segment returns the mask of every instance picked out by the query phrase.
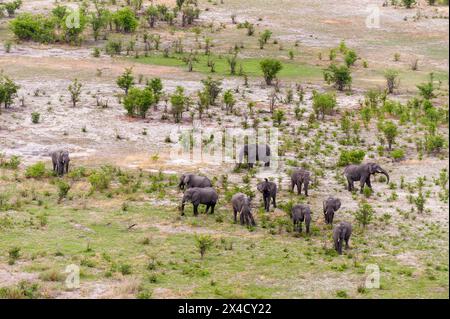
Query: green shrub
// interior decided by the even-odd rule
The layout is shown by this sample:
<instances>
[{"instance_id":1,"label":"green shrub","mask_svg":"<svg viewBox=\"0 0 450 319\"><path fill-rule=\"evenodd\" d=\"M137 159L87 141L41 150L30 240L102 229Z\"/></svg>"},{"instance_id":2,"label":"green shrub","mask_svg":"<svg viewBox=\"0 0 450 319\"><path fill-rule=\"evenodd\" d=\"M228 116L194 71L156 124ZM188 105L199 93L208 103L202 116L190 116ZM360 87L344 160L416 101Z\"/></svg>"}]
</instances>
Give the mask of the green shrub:
<instances>
[{"instance_id":1,"label":"green shrub","mask_svg":"<svg viewBox=\"0 0 450 319\"><path fill-rule=\"evenodd\" d=\"M199 235L195 237L196 243L197 249L198 247L202 260L207 250L210 249L214 242L213 238L211 236L207 235Z\"/></svg>"},{"instance_id":2,"label":"green shrub","mask_svg":"<svg viewBox=\"0 0 450 319\"><path fill-rule=\"evenodd\" d=\"M16 246L11 248L8 251L8 263L11 265L15 264L15 261L20 258L21 250L21 248Z\"/></svg>"},{"instance_id":3,"label":"green shrub","mask_svg":"<svg viewBox=\"0 0 450 319\"><path fill-rule=\"evenodd\" d=\"M47 43L52 43L55 39L55 23L53 19L46 17L42 15L35 15L28 13L21 14L10 22L10 28L14 35L21 40L30 40L38 42Z\"/></svg>"},{"instance_id":4,"label":"green shrub","mask_svg":"<svg viewBox=\"0 0 450 319\"><path fill-rule=\"evenodd\" d=\"M56 183L56 185L58 189L58 197L59 201L66 197L70 189L70 185L66 182L64 180L58 179Z\"/></svg>"},{"instance_id":5,"label":"green shrub","mask_svg":"<svg viewBox=\"0 0 450 319\"><path fill-rule=\"evenodd\" d=\"M31 119L33 124L35 124L39 123L40 117L40 113L38 112L32 112L31 115Z\"/></svg>"},{"instance_id":6,"label":"green shrub","mask_svg":"<svg viewBox=\"0 0 450 319\"><path fill-rule=\"evenodd\" d=\"M10 156L12 157L8 160L5 159L4 155L0 153L0 167L3 168L13 169L17 169L20 164L20 157L16 155Z\"/></svg>"},{"instance_id":7,"label":"green shrub","mask_svg":"<svg viewBox=\"0 0 450 319\"><path fill-rule=\"evenodd\" d=\"M125 8L118 10L112 15L112 19L116 27L116 30L119 31L127 32L127 33L135 31L139 23L138 19L136 17L135 13L129 7L125 7Z\"/></svg>"},{"instance_id":8,"label":"green shrub","mask_svg":"<svg viewBox=\"0 0 450 319\"><path fill-rule=\"evenodd\" d=\"M404 150L400 149L395 149L397 150L394 150L390 153L391 157L395 160L400 160L404 158L405 154L404 155Z\"/></svg>"},{"instance_id":9,"label":"green shrub","mask_svg":"<svg viewBox=\"0 0 450 319\"><path fill-rule=\"evenodd\" d=\"M280 61L273 59L265 59L260 62L260 67L262 71L267 85L271 85L273 80L274 79L275 79L278 73L283 67Z\"/></svg>"},{"instance_id":10,"label":"green shrub","mask_svg":"<svg viewBox=\"0 0 450 319\"><path fill-rule=\"evenodd\" d=\"M342 150L339 157L337 165L340 166L346 166L350 164L360 164L363 160L365 156L365 152L362 150Z\"/></svg>"},{"instance_id":11,"label":"green shrub","mask_svg":"<svg viewBox=\"0 0 450 319\"><path fill-rule=\"evenodd\" d=\"M362 227L364 228L368 225L369 225L372 220L374 215L374 211L372 207L368 202L364 200L359 203L359 208L355 213L355 218Z\"/></svg>"},{"instance_id":12,"label":"green shrub","mask_svg":"<svg viewBox=\"0 0 450 319\"><path fill-rule=\"evenodd\" d=\"M109 188L109 187L111 180L111 176L105 170L101 169L96 171L89 176L89 181L93 190L101 191Z\"/></svg>"},{"instance_id":13,"label":"green shrub","mask_svg":"<svg viewBox=\"0 0 450 319\"><path fill-rule=\"evenodd\" d=\"M46 175L46 171L45 164L42 162L38 162L28 167L27 168L25 174L26 177L29 178L41 178L45 176Z\"/></svg>"},{"instance_id":14,"label":"green shrub","mask_svg":"<svg viewBox=\"0 0 450 319\"><path fill-rule=\"evenodd\" d=\"M352 78L350 69L346 65L336 66L335 64L331 64L324 72L324 80L329 84L333 83L338 90L343 91L346 86L349 90L351 88Z\"/></svg>"},{"instance_id":15,"label":"green shrub","mask_svg":"<svg viewBox=\"0 0 450 319\"><path fill-rule=\"evenodd\" d=\"M335 94L331 93L322 93L313 92L313 109L318 119L320 114L323 121L325 114L329 114L333 111L337 104L336 98Z\"/></svg>"}]
</instances>

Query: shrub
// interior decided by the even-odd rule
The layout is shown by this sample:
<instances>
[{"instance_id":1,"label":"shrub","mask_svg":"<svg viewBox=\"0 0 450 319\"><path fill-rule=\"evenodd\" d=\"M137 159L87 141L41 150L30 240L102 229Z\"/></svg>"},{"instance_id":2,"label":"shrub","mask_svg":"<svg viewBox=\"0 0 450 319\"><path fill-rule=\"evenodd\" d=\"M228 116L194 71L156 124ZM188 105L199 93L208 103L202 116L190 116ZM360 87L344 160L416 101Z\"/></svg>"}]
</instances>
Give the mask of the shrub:
<instances>
[{"instance_id":1,"label":"shrub","mask_svg":"<svg viewBox=\"0 0 450 319\"><path fill-rule=\"evenodd\" d=\"M136 29L139 23L138 19L136 17L134 12L128 7L124 8L116 11L112 16L112 21L114 22L117 31L121 31L129 33L130 32L134 32Z\"/></svg>"},{"instance_id":2,"label":"shrub","mask_svg":"<svg viewBox=\"0 0 450 319\"><path fill-rule=\"evenodd\" d=\"M236 103L236 100L233 95L232 90L226 90L223 96L223 101L226 107L227 114L229 112L233 113L233 108Z\"/></svg>"},{"instance_id":3,"label":"shrub","mask_svg":"<svg viewBox=\"0 0 450 319\"><path fill-rule=\"evenodd\" d=\"M119 268L119 270L122 274L123 275L128 275L132 273L132 268L130 264L121 264Z\"/></svg>"},{"instance_id":4,"label":"shrub","mask_svg":"<svg viewBox=\"0 0 450 319\"><path fill-rule=\"evenodd\" d=\"M213 238L211 236L207 235L197 235L199 236L195 236L196 244L196 245L199 250L202 260L207 250L210 249L214 242Z\"/></svg>"},{"instance_id":5,"label":"shrub","mask_svg":"<svg viewBox=\"0 0 450 319\"><path fill-rule=\"evenodd\" d=\"M355 51L351 50L348 50L345 56L345 62L347 66L348 67L353 66L357 59L357 55Z\"/></svg>"},{"instance_id":6,"label":"shrub","mask_svg":"<svg viewBox=\"0 0 450 319\"><path fill-rule=\"evenodd\" d=\"M186 104L187 106L188 99L184 94L184 88L180 86L179 85L176 89L175 93L170 96L170 101L172 106L171 111L172 114L176 123L178 123L181 121L183 113L185 110Z\"/></svg>"},{"instance_id":7,"label":"shrub","mask_svg":"<svg viewBox=\"0 0 450 319\"><path fill-rule=\"evenodd\" d=\"M399 84L399 78L398 80L399 72L396 70L392 69L388 69L384 71L384 76L386 80L387 89L389 94L392 94L395 88L398 88Z\"/></svg>"},{"instance_id":8,"label":"shrub","mask_svg":"<svg viewBox=\"0 0 450 319\"><path fill-rule=\"evenodd\" d=\"M403 159L405 155L403 150L401 149L395 149L397 150L393 150L390 154L393 159L397 161L398 160Z\"/></svg>"},{"instance_id":9,"label":"shrub","mask_svg":"<svg viewBox=\"0 0 450 319\"><path fill-rule=\"evenodd\" d=\"M441 135L435 134L437 135L427 134L425 138L425 148L428 153L436 153L441 151L445 144L445 139Z\"/></svg>"},{"instance_id":10,"label":"shrub","mask_svg":"<svg viewBox=\"0 0 450 319\"><path fill-rule=\"evenodd\" d=\"M70 185L66 182L63 180L59 179L58 181L57 179L56 185L58 189L58 201L60 201L67 196L68 193L70 189Z\"/></svg>"},{"instance_id":11,"label":"shrub","mask_svg":"<svg viewBox=\"0 0 450 319\"><path fill-rule=\"evenodd\" d=\"M12 157L8 160L5 160L4 155L0 153L0 167L3 168L13 169L17 169L20 164L20 157L15 155L11 156Z\"/></svg>"},{"instance_id":12,"label":"shrub","mask_svg":"<svg viewBox=\"0 0 450 319\"><path fill-rule=\"evenodd\" d=\"M209 105L215 105L215 102L219 95L222 90L221 86L222 82L219 80L215 80L210 77L206 77L208 78L201 81L204 86L203 93L207 97L209 101Z\"/></svg>"},{"instance_id":13,"label":"shrub","mask_svg":"<svg viewBox=\"0 0 450 319\"><path fill-rule=\"evenodd\" d=\"M366 153L362 150L342 150L339 157L337 165L340 166L346 166L350 164L360 164L364 158Z\"/></svg>"},{"instance_id":14,"label":"shrub","mask_svg":"<svg viewBox=\"0 0 450 319\"><path fill-rule=\"evenodd\" d=\"M423 213L426 200L422 192L419 192L418 196L415 199L414 197L414 202L419 213Z\"/></svg>"},{"instance_id":15,"label":"shrub","mask_svg":"<svg viewBox=\"0 0 450 319\"><path fill-rule=\"evenodd\" d=\"M395 124L391 121L387 121L383 123L380 123L379 128L379 130L381 130L385 137L388 143L388 147L390 151L392 149L392 145L395 141L395 138L398 136L399 132L397 128L397 125Z\"/></svg>"},{"instance_id":16,"label":"shrub","mask_svg":"<svg viewBox=\"0 0 450 319\"><path fill-rule=\"evenodd\" d=\"M123 99L123 104L128 113L128 115L133 116L139 114L143 118L145 118L147 112L150 107L155 101L155 99L152 91L146 88L142 89L136 88L131 88L127 96Z\"/></svg>"},{"instance_id":17,"label":"shrub","mask_svg":"<svg viewBox=\"0 0 450 319\"><path fill-rule=\"evenodd\" d=\"M369 225L372 220L374 215L374 211L371 205L364 200L359 203L359 208L355 213L355 218L360 225L364 228L368 225Z\"/></svg>"},{"instance_id":18,"label":"shrub","mask_svg":"<svg viewBox=\"0 0 450 319\"><path fill-rule=\"evenodd\" d=\"M273 59L265 59L260 62L260 67L262 71L267 85L271 85L273 80L274 79L275 79L278 72L282 70L283 67L280 61Z\"/></svg>"},{"instance_id":19,"label":"shrub","mask_svg":"<svg viewBox=\"0 0 450 319\"><path fill-rule=\"evenodd\" d=\"M11 265L15 264L15 261L20 258L21 250L21 248L16 246L11 248L8 251L8 263Z\"/></svg>"},{"instance_id":20,"label":"shrub","mask_svg":"<svg viewBox=\"0 0 450 319\"><path fill-rule=\"evenodd\" d=\"M403 5L407 8L408 8L408 9L413 7L413 5L417 2L414 0L402 0Z\"/></svg>"},{"instance_id":21,"label":"shrub","mask_svg":"<svg viewBox=\"0 0 450 319\"><path fill-rule=\"evenodd\" d=\"M105 52L111 56L118 55L120 55L122 50L122 42L120 41L108 40L108 41L105 47Z\"/></svg>"},{"instance_id":22,"label":"shrub","mask_svg":"<svg viewBox=\"0 0 450 319\"><path fill-rule=\"evenodd\" d=\"M7 109L12 103L14 99L17 95L17 91L19 90L20 86L18 85L12 80L7 76L0 73L0 105L2 102Z\"/></svg>"},{"instance_id":23,"label":"shrub","mask_svg":"<svg viewBox=\"0 0 450 319\"><path fill-rule=\"evenodd\" d=\"M27 281L20 281L16 287L4 287L0 288L0 299L22 299L26 298L31 299L36 299L40 297L39 288L38 283L31 283Z\"/></svg>"},{"instance_id":24,"label":"shrub","mask_svg":"<svg viewBox=\"0 0 450 319\"><path fill-rule=\"evenodd\" d=\"M76 107L76 103L79 102L80 97L81 93L82 84L77 81L79 80L75 78L72 83L68 86L68 91L69 91L73 107Z\"/></svg>"},{"instance_id":25,"label":"shrub","mask_svg":"<svg viewBox=\"0 0 450 319\"><path fill-rule=\"evenodd\" d=\"M41 178L45 176L46 175L46 171L45 164L42 162L38 162L28 167L27 168L25 174L26 177L29 178Z\"/></svg>"},{"instance_id":26,"label":"shrub","mask_svg":"<svg viewBox=\"0 0 450 319\"><path fill-rule=\"evenodd\" d=\"M132 68L126 68L123 74L117 78L116 82L119 87L124 90L126 96L128 94L128 90L134 85L134 77L132 73Z\"/></svg>"},{"instance_id":27,"label":"shrub","mask_svg":"<svg viewBox=\"0 0 450 319\"><path fill-rule=\"evenodd\" d=\"M329 114L333 111L337 104L335 94L331 93L324 93L322 94L314 92L313 95L313 109L318 119L320 114L323 121L325 114Z\"/></svg>"},{"instance_id":28,"label":"shrub","mask_svg":"<svg viewBox=\"0 0 450 319\"><path fill-rule=\"evenodd\" d=\"M55 25L54 20L46 17L42 15L35 15L28 13L21 14L10 22L10 28L14 35L21 40L30 40L38 42L47 43L52 43L55 39L55 32L54 34Z\"/></svg>"},{"instance_id":29,"label":"shrub","mask_svg":"<svg viewBox=\"0 0 450 319\"><path fill-rule=\"evenodd\" d=\"M35 124L39 123L40 117L40 113L38 112L32 112L31 115L31 120L33 124Z\"/></svg>"},{"instance_id":30,"label":"shrub","mask_svg":"<svg viewBox=\"0 0 450 319\"><path fill-rule=\"evenodd\" d=\"M351 88L352 78L350 69L346 65L336 66L335 64L331 64L328 68L324 70L324 80L329 84L333 83L333 84L339 91L343 91L346 86L349 90Z\"/></svg>"},{"instance_id":31,"label":"shrub","mask_svg":"<svg viewBox=\"0 0 450 319\"><path fill-rule=\"evenodd\" d=\"M96 171L89 176L89 181L93 190L96 190L101 191L109 188L109 185L111 181L111 176L105 170L101 169Z\"/></svg>"}]
</instances>

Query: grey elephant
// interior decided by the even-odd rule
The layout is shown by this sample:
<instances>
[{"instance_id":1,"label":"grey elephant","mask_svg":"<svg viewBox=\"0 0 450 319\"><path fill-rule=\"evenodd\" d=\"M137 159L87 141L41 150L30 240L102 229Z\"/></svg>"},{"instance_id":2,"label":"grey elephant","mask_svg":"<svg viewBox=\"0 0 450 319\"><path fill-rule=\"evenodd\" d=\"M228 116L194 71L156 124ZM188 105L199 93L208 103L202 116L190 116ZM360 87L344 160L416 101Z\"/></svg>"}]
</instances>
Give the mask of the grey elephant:
<instances>
[{"instance_id":1,"label":"grey elephant","mask_svg":"<svg viewBox=\"0 0 450 319\"><path fill-rule=\"evenodd\" d=\"M262 193L263 197L264 205L266 212L270 212L270 204L272 198L273 203L273 207L276 208L276 201L277 187L276 183L268 181L267 177L264 181L257 184L257 190Z\"/></svg>"},{"instance_id":2,"label":"grey elephant","mask_svg":"<svg viewBox=\"0 0 450 319\"><path fill-rule=\"evenodd\" d=\"M240 224L243 225L252 226L256 226L256 223L251 212L251 199L246 195L242 193L237 193L235 194L234 194L231 200L233 208L234 218L234 222L237 222L237 214L239 211L240 217Z\"/></svg>"},{"instance_id":3,"label":"grey elephant","mask_svg":"<svg viewBox=\"0 0 450 319\"><path fill-rule=\"evenodd\" d=\"M292 209L292 221L294 226L294 230L297 230L300 234L302 231L302 223L305 222L306 229L306 233L310 234L309 233L310 231L311 215L311 211L309 205L299 204L295 205Z\"/></svg>"},{"instance_id":4,"label":"grey elephant","mask_svg":"<svg viewBox=\"0 0 450 319\"><path fill-rule=\"evenodd\" d=\"M64 173L68 173L69 169L69 164L70 160L69 153L67 150L57 150L50 153L51 159L52 157L53 171L56 172L61 177Z\"/></svg>"},{"instance_id":5,"label":"grey elephant","mask_svg":"<svg viewBox=\"0 0 450 319\"><path fill-rule=\"evenodd\" d=\"M240 167L245 161L247 159L248 168L252 168L255 163L259 161L264 163L266 167L270 166L271 155L271 151L270 147L266 144L246 144L239 150L239 162L238 166Z\"/></svg>"},{"instance_id":6,"label":"grey elephant","mask_svg":"<svg viewBox=\"0 0 450 319\"><path fill-rule=\"evenodd\" d=\"M344 240L345 242L345 249L349 249L349 240L352 233L352 227L350 223L344 221L335 226L333 230L333 238L335 250L340 254L342 254L342 247Z\"/></svg>"},{"instance_id":7,"label":"grey elephant","mask_svg":"<svg viewBox=\"0 0 450 319\"><path fill-rule=\"evenodd\" d=\"M183 197L181 205L181 215L184 216L184 208L186 202L192 202L194 210L194 215L197 216L198 214L198 206L201 204L206 205L205 213L209 213L208 212L211 207L211 214L215 213L214 212L214 208L218 200L218 194L214 189L210 187L206 188L201 188L195 187L186 190Z\"/></svg>"},{"instance_id":8,"label":"grey elephant","mask_svg":"<svg viewBox=\"0 0 450 319\"><path fill-rule=\"evenodd\" d=\"M297 187L298 195L300 195L302 190L302 185L304 186L304 190L305 196L308 196L308 189L311 177L311 176L310 172L302 168L293 171L291 175L291 191L293 192L296 185Z\"/></svg>"},{"instance_id":9,"label":"grey elephant","mask_svg":"<svg viewBox=\"0 0 450 319\"><path fill-rule=\"evenodd\" d=\"M182 174L180 178L179 185L178 185L181 190L197 187L200 188L212 187L212 184L208 177L192 174Z\"/></svg>"},{"instance_id":10,"label":"grey elephant","mask_svg":"<svg viewBox=\"0 0 450 319\"><path fill-rule=\"evenodd\" d=\"M389 175L381 166L376 163L365 163L367 164L355 165L349 165L345 168L344 173L347 179L348 185L348 190L353 192L354 188L354 182L359 180L360 184L360 192L362 193L365 185L372 189L370 178L373 174L381 173L387 177L387 182L389 185Z\"/></svg>"},{"instance_id":11,"label":"grey elephant","mask_svg":"<svg viewBox=\"0 0 450 319\"><path fill-rule=\"evenodd\" d=\"M333 225L333 222L335 212L339 210L341 206L341 202L340 199L331 196L324 200L323 203L323 211L326 225L327 224Z\"/></svg>"}]
</instances>

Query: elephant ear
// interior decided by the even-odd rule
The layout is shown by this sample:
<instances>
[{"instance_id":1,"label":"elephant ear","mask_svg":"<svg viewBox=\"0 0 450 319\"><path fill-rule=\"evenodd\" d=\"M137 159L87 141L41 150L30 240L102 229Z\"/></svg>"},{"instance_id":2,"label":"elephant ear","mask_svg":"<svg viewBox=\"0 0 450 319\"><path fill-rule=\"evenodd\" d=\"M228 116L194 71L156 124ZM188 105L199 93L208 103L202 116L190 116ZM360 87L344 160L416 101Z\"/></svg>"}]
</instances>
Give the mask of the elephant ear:
<instances>
[{"instance_id":1,"label":"elephant ear","mask_svg":"<svg viewBox=\"0 0 450 319\"><path fill-rule=\"evenodd\" d=\"M368 165L369 169L369 173L372 174L376 173L377 169L375 168L377 168L377 164L373 163L369 163Z\"/></svg>"},{"instance_id":2,"label":"elephant ear","mask_svg":"<svg viewBox=\"0 0 450 319\"><path fill-rule=\"evenodd\" d=\"M189 176L191 175L186 175L184 178L184 183L186 186L189 182L191 177Z\"/></svg>"},{"instance_id":3,"label":"elephant ear","mask_svg":"<svg viewBox=\"0 0 450 319\"><path fill-rule=\"evenodd\" d=\"M341 205L341 201L339 199L335 199L335 209L338 210L340 209Z\"/></svg>"}]
</instances>

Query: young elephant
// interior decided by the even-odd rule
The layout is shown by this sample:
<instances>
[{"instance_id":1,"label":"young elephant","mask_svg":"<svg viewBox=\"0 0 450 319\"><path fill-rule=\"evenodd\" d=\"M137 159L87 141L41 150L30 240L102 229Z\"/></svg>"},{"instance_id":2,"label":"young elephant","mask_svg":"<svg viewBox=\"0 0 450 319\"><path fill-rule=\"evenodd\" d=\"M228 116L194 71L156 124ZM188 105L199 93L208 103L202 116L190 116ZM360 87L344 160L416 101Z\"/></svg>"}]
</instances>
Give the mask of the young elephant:
<instances>
[{"instance_id":1,"label":"young elephant","mask_svg":"<svg viewBox=\"0 0 450 319\"><path fill-rule=\"evenodd\" d=\"M330 196L330 197L323 201L323 211L326 224L333 224L334 215L336 211L340 209L341 205L341 203L340 199L336 198Z\"/></svg>"},{"instance_id":2,"label":"young elephant","mask_svg":"<svg viewBox=\"0 0 450 319\"><path fill-rule=\"evenodd\" d=\"M333 237L335 250L340 254L342 254L342 249L343 241L345 241L345 249L349 249L349 244L348 244L350 237L352 233L352 227L350 223L348 222L342 222L335 226L333 230Z\"/></svg>"},{"instance_id":3,"label":"young elephant","mask_svg":"<svg viewBox=\"0 0 450 319\"><path fill-rule=\"evenodd\" d=\"M251 212L250 198L245 195L246 194L241 193L238 193L234 194L231 200L233 208L234 218L234 222L237 222L237 214L239 211L240 215L240 224L243 225L252 226L256 226L256 223Z\"/></svg>"},{"instance_id":4,"label":"young elephant","mask_svg":"<svg viewBox=\"0 0 450 319\"><path fill-rule=\"evenodd\" d=\"M300 195L302 190L302 185L304 185L304 188L305 196L308 196L308 188L310 180L310 172L302 168L298 169L297 169L292 173L291 178L291 191L293 192L296 185L297 187L298 195Z\"/></svg>"},{"instance_id":5,"label":"young elephant","mask_svg":"<svg viewBox=\"0 0 450 319\"><path fill-rule=\"evenodd\" d=\"M191 188L187 190L184 194L181 205L181 215L184 216L184 207L186 202L192 202L194 210L194 215L197 216L198 214L198 206L201 204L206 205L205 213L208 213L209 208L211 208L211 214L215 213L214 212L214 208L218 200L218 195L216 191L211 187L207 188L195 188Z\"/></svg>"},{"instance_id":6,"label":"young elephant","mask_svg":"<svg viewBox=\"0 0 450 319\"><path fill-rule=\"evenodd\" d=\"M182 190L197 187L201 188L212 187L212 184L208 177L191 174L184 174L180 177L179 188Z\"/></svg>"},{"instance_id":7,"label":"young elephant","mask_svg":"<svg viewBox=\"0 0 450 319\"><path fill-rule=\"evenodd\" d=\"M306 233L309 233L310 231L311 213L310 208L308 205L300 204L299 205L295 205L292 209L292 221L294 225L294 230L297 230L300 234L302 231L302 223L305 222L306 229Z\"/></svg>"},{"instance_id":8,"label":"young elephant","mask_svg":"<svg viewBox=\"0 0 450 319\"><path fill-rule=\"evenodd\" d=\"M246 157L247 163L249 168L252 168L255 163L259 161L264 162L266 168L270 166L271 152L270 147L266 144L246 144L239 150L239 159L238 168L244 163Z\"/></svg>"},{"instance_id":9,"label":"young elephant","mask_svg":"<svg viewBox=\"0 0 450 319\"><path fill-rule=\"evenodd\" d=\"M257 190L263 194L264 207L265 207L266 212L270 212L270 204L271 198L273 201L273 205L275 209L276 207L276 203L277 185L273 182L268 181L267 177L263 182L257 184Z\"/></svg>"},{"instance_id":10,"label":"young elephant","mask_svg":"<svg viewBox=\"0 0 450 319\"><path fill-rule=\"evenodd\" d=\"M344 173L347 179L348 183L348 190L353 192L354 188L354 181L360 181L360 192L363 193L364 187L366 184L371 190L372 188L370 178L373 174L381 173L387 177L387 182L389 185L389 177L388 173L377 164L375 163L366 163L368 164L354 165L349 165L345 168Z\"/></svg>"},{"instance_id":11,"label":"young elephant","mask_svg":"<svg viewBox=\"0 0 450 319\"><path fill-rule=\"evenodd\" d=\"M53 151L50 155L52 159L53 169L53 171L57 173L61 177L64 173L68 173L70 160L69 153L67 150L56 150L58 151Z\"/></svg>"}]
</instances>

